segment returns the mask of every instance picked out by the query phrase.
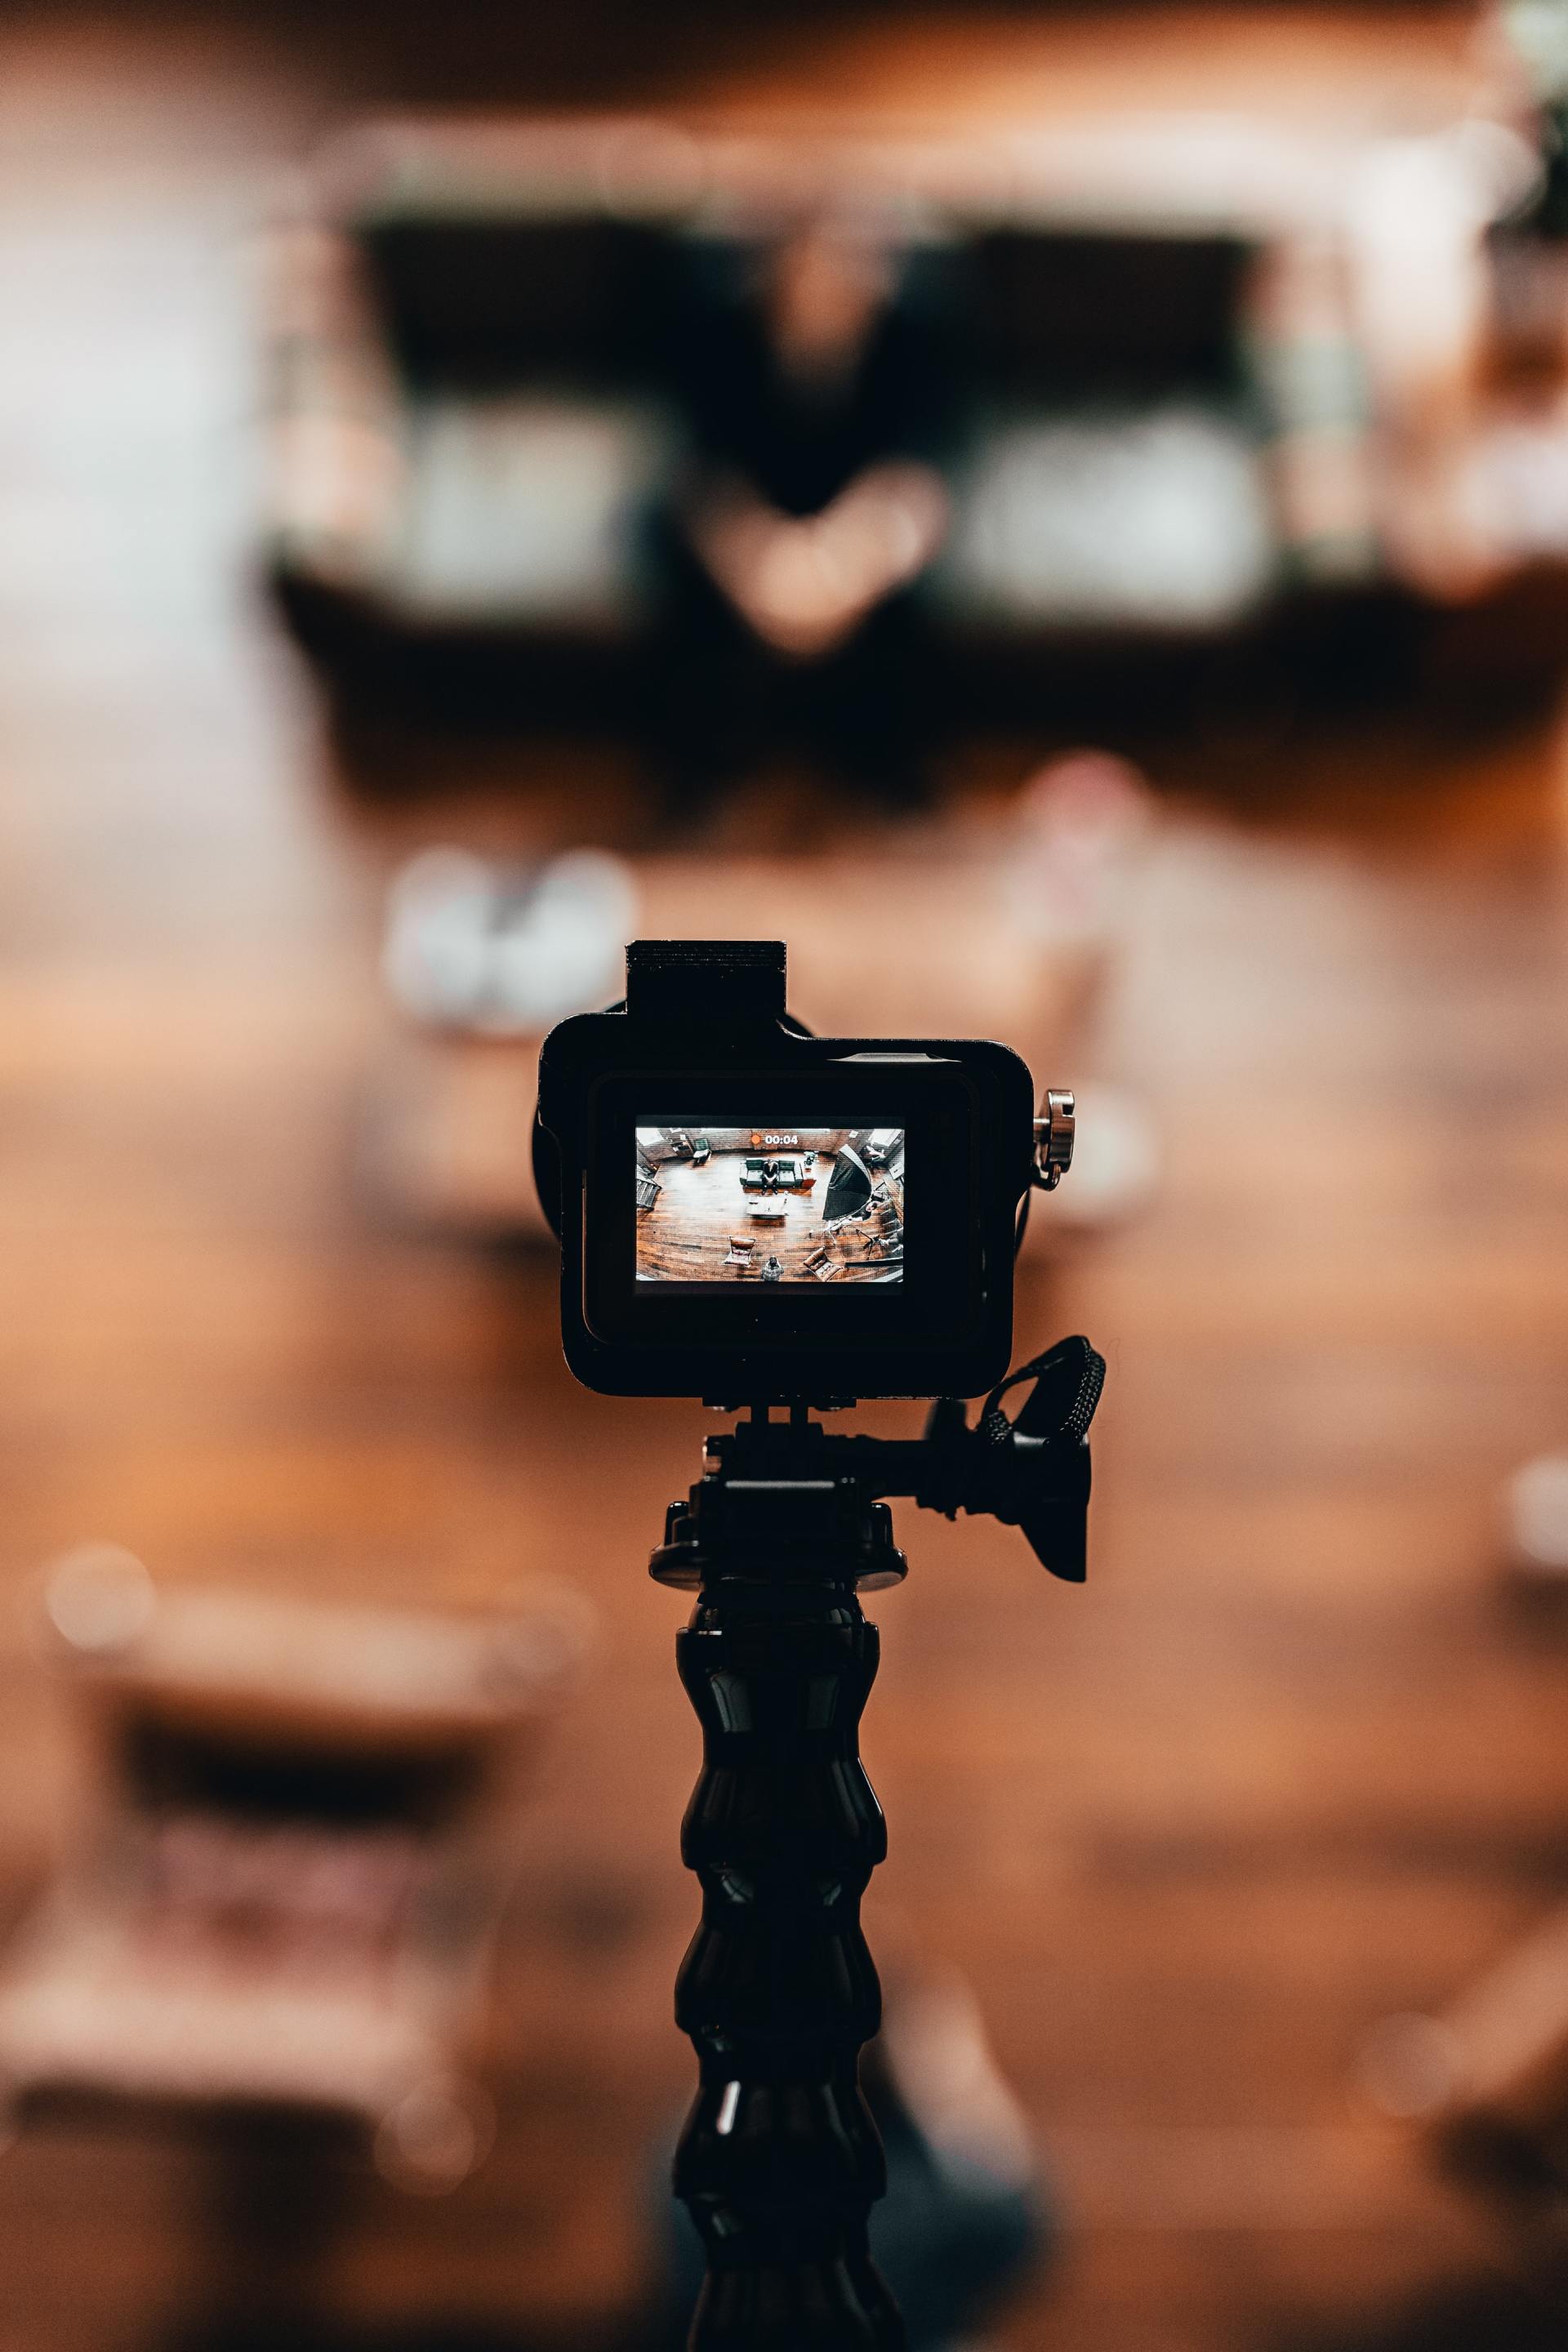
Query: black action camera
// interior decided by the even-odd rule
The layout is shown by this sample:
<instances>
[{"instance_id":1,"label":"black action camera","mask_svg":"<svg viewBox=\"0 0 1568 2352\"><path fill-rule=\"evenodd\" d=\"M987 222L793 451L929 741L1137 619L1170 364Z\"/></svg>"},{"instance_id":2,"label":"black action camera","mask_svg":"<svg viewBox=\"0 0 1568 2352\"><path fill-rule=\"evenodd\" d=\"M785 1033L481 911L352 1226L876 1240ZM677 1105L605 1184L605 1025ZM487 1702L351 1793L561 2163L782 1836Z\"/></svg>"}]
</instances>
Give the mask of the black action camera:
<instances>
[{"instance_id":1,"label":"black action camera","mask_svg":"<svg viewBox=\"0 0 1568 2352\"><path fill-rule=\"evenodd\" d=\"M585 1386L613 1395L691 1395L717 1404L842 1403L870 1397L973 1396L1003 1379L1010 1359L1016 1215L1034 1175L1034 1100L1030 1073L1016 1054L993 1042L812 1037L787 1015L783 942L635 941L627 950L625 1006L562 1022L542 1046L534 1160L541 1201L563 1244L563 1327L567 1362Z\"/></svg>"}]
</instances>

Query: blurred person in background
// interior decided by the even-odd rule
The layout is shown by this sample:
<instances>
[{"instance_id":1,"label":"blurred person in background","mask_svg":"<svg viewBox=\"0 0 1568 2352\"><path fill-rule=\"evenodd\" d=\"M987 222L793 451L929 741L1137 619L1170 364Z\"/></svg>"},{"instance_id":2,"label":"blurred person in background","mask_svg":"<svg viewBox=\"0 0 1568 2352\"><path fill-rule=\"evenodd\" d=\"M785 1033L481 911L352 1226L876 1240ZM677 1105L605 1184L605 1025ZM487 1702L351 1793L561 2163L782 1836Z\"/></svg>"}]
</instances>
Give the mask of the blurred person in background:
<instances>
[{"instance_id":1,"label":"blurred person in background","mask_svg":"<svg viewBox=\"0 0 1568 2352\"><path fill-rule=\"evenodd\" d=\"M958 391L947 289L938 253L898 253L861 226L814 215L799 221L763 255L715 244L695 253L676 319L676 366L690 425L690 465L657 531L668 603L655 732L678 807L697 815L783 732L825 765L890 807L918 804L927 793L923 755L935 715L925 692L916 584L942 543L949 512L940 462L954 433Z\"/></svg>"}]
</instances>

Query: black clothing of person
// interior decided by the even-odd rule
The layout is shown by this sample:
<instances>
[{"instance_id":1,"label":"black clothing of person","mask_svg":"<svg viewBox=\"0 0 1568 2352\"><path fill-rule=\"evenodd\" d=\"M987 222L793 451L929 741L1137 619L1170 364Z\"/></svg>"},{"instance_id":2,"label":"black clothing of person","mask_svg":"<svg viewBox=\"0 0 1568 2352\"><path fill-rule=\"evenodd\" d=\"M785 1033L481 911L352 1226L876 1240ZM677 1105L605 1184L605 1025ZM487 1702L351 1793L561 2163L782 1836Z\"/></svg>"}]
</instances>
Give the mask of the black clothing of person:
<instances>
[{"instance_id":1,"label":"black clothing of person","mask_svg":"<svg viewBox=\"0 0 1568 2352\"><path fill-rule=\"evenodd\" d=\"M858 348L843 368L809 375L785 366L773 347L755 273L722 249L693 257L689 299L678 315L675 366L694 460L704 474L736 474L781 512L802 518L822 511L868 466L900 457L939 465L954 433L952 337L945 329L943 267L934 255L905 259Z\"/></svg>"},{"instance_id":2,"label":"black clothing of person","mask_svg":"<svg viewBox=\"0 0 1568 2352\"><path fill-rule=\"evenodd\" d=\"M716 788L768 752L789 744L880 800L908 806L925 798L923 764L937 716L919 596L909 585L875 605L847 639L816 657L790 658L759 639L714 582L690 543L684 517L691 500L733 478L782 512L799 517L820 512L870 466L900 459L938 464L958 432L960 403L944 257L921 256L905 262L849 366L820 380L796 378L771 350L755 264L730 247L696 252L673 321L672 365L689 432L689 464L680 496L655 520L655 555L665 603L650 731L669 772L671 796L689 816L701 814Z\"/></svg>"}]
</instances>

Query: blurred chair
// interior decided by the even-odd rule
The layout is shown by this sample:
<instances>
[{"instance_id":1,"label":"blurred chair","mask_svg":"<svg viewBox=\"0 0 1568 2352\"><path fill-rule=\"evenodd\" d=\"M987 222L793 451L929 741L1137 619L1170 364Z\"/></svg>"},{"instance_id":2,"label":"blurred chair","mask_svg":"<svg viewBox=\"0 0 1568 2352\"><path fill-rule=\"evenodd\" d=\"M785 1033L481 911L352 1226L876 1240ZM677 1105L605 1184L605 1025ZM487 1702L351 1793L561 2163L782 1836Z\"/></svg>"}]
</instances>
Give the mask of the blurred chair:
<instances>
[{"instance_id":1,"label":"blurred chair","mask_svg":"<svg viewBox=\"0 0 1568 2352\"><path fill-rule=\"evenodd\" d=\"M131 1555L94 1549L63 1561L47 1590L52 1654L92 1759L92 1808L0 1968L0 2070L16 2123L174 2118L205 2132L212 2163L205 2302L193 2336L200 2343L300 2343L310 2336L320 2266L332 2248L357 2166L416 2192L454 2189L486 2154L492 2128L485 2028L491 1950L511 1874L500 1833L508 1794L542 1735L584 1635L569 1594L548 1595L516 1615L474 1619L288 1600L220 1588L155 1589Z\"/></svg>"}]
</instances>

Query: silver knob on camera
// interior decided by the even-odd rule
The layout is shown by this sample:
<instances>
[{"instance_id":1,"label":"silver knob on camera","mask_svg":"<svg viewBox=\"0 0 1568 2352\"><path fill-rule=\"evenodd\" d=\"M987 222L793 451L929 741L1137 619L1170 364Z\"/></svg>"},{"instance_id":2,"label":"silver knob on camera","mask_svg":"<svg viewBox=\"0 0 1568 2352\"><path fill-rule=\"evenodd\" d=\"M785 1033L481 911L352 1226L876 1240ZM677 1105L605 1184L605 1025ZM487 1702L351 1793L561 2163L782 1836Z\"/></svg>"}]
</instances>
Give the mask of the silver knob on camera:
<instances>
[{"instance_id":1,"label":"silver knob on camera","mask_svg":"<svg viewBox=\"0 0 1568 2352\"><path fill-rule=\"evenodd\" d=\"M1071 1164L1075 1141L1076 1099L1073 1091L1050 1089L1047 1092L1044 1109L1034 1120L1035 1183L1040 1189L1053 1191Z\"/></svg>"}]
</instances>

